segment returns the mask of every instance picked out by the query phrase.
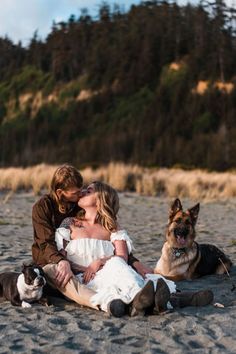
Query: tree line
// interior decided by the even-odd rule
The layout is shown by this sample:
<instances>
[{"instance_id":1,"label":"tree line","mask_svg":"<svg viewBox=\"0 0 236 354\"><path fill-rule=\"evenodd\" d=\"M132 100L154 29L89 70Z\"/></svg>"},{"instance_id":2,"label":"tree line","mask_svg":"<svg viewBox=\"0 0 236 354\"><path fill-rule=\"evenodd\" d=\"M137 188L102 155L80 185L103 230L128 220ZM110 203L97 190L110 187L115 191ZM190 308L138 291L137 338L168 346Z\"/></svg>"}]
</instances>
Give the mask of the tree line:
<instances>
[{"instance_id":1,"label":"tree line","mask_svg":"<svg viewBox=\"0 0 236 354\"><path fill-rule=\"evenodd\" d=\"M229 7L221 0L213 2L202 1L196 5L188 4L182 7L175 2L158 1L144 1L137 5L133 5L128 12L123 12L116 4L112 7L105 3L100 6L97 17L93 19L85 8L78 17L72 15L67 22L53 23L51 31L43 42L35 32L28 47L23 47L21 43L15 44L8 38L0 38L0 166L37 164L43 161L49 163L69 162L81 166L85 164L97 165L116 160L148 166L167 166L180 165L187 168L199 167L218 170L223 170L236 167L236 127L235 123L236 93L236 71L235 10ZM40 91L44 97L56 95L57 101L42 100L33 115L33 99ZM31 92L33 97L22 110L20 97ZM195 89L200 81L207 82L207 89L201 94ZM83 90L91 92L89 99L77 100L78 95ZM232 83L232 90L221 89L217 83Z\"/></svg>"}]
</instances>

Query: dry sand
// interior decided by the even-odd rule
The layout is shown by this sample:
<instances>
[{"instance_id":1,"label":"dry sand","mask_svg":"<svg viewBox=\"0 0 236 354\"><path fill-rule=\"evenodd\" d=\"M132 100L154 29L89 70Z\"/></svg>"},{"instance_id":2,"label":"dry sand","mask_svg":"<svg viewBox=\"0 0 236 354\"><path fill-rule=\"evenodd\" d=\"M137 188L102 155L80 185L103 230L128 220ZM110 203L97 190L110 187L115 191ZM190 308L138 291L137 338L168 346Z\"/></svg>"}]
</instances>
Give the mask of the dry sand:
<instances>
[{"instance_id":1,"label":"dry sand","mask_svg":"<svg viewBox=\"0 0 236 354\"><path fill-rule=\"evenodd\" d=\"M195 290L205 288L211 288L215 295L215 301L224 304L225 308L216 308L212 305L202 308L185 308L165 315L136 318L125 317L121 319L111 318L107 314L78 306L78 305L60 300L56 306L44 307L40 305L36 305L30 309L17 308L4 301L0 304L1 321L0 326L0 353L81 353L185 353L236 353L236 291L231 291L231 282L227 276L208 276L198 280L179 282L178 287L184 290ZM143 197L132 194L121 194L121 209L120 213L122 225L127 228L134 241L136 249L135 254L139 259L153 267L160 255L167 218L167 212L170 200L151 197ZM3 204L4 194L0 194L0 247L1 264L0 271L19 271L23 261L29 261L31 257L32 229L31 222L31 208L36 199L31 193L16 193L7 202ZM236 199L207 203L202 204L197 228L198 234L197 239L201 242L211 242L223 248L236 264L236 242L235 221ZM231 274L232 280L236 284L236 267L234 266ZM195 203L185 199L183 203L185 207L191 207Z\"/></svg>"}]
</instances>

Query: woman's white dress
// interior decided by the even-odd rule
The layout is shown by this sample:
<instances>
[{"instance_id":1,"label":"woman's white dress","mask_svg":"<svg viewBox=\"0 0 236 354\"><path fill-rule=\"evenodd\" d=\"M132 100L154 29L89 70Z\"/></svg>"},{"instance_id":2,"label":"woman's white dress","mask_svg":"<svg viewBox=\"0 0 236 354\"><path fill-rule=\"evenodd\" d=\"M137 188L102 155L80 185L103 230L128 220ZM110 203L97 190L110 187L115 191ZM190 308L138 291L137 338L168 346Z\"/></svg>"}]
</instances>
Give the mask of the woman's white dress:
<instances>
[{"instance_id":1,"label":"woman's white dress","mask_svg":"<svg viewBox=\"0 0 236 354\"><path fill-rule=\"evenodd\" d=\"M115 299L121 299L124 303L128 304L133 300L135 296L143 287L150 278L153 282L155 287L159 278L163 278L166 282L169 288L171 293L176 291L176 286L173 281L167 280L160 275L154 274L147 274L145 280L130 266L120 257L114 255L114 249L113 242L116 240L122 240L126 241L129 254L133 250L132 242L125 230L120 230L117 232L111 234L110 241L88 238L84 238L73 240L70 239L70 230L67 228L61 227L56 230L55 238L57 245L59 251L63 246L63 238L69 242L65 249L67 253L68 260L80 265L87 267L94 261L100 258L114 256L106 262L102 269L97 272L93 280L92 280L86 285L97 293L91 299L92 305L98 305L103 311L107 311L107 306L109 302ZM83 281L83 275L79 273L78 277L81 283Z\"/></svg>"}]
</instances>

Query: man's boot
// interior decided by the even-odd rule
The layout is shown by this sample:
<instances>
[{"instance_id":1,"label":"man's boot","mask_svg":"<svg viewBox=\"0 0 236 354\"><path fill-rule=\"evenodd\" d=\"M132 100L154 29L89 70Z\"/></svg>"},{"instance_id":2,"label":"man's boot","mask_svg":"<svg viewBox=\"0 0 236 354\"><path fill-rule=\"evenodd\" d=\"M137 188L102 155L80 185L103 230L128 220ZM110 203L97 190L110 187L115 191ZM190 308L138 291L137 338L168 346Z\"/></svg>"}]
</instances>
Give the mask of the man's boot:
<instances>
[{"instance_id":1,"label":"man's boot","mask_svg":"<svg viewBox=\"0 0 236 354\"><path fill-rule=\"evenodd\" d=\"M180 292L171 294L170 298L170 302L174 309L175 308L181 308L189 306L193 306L197 307L201 306L205 306L213 302L213 300L214 296L212 291L210 290L201 290L203 291L193 292Z\"/></svg>"}]
</instances>

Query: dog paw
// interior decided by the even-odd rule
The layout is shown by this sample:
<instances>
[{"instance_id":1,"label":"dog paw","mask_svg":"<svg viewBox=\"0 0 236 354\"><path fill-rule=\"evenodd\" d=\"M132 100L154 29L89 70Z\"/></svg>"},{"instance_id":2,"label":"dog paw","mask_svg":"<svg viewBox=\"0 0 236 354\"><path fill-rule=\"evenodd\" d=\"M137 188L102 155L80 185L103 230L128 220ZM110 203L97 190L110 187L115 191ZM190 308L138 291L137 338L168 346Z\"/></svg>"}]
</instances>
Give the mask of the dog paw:
<instances>
[{"instance_id":1,"label":"dog paw","mask_svg":"<svg viewBox=\"0 0 236 354\"><path fill-rule=\"evenodd\" d=\"M22 301L22 305L20 305L24 308L28 308L32 307L31 304L27 303L29 302Z\"/></svg>"}]
</instances>

